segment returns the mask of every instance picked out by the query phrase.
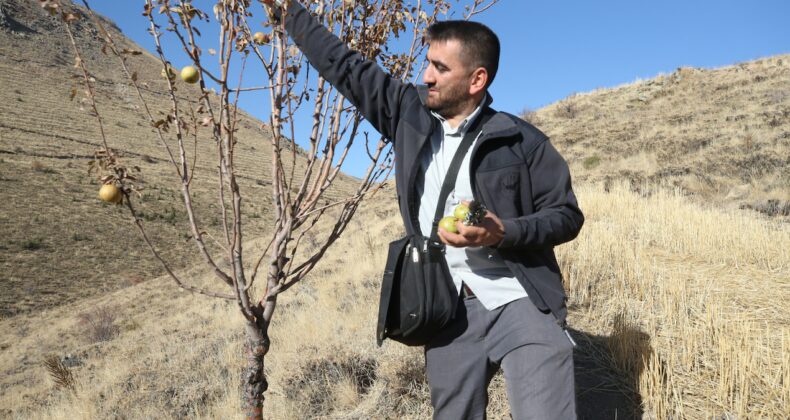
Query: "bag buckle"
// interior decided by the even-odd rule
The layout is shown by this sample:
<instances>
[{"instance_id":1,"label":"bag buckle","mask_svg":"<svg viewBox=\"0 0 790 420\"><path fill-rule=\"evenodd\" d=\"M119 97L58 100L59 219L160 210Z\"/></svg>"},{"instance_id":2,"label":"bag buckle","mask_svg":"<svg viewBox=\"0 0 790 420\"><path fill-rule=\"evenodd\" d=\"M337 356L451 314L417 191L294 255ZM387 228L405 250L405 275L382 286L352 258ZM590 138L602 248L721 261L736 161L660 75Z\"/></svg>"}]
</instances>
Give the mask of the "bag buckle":
<instances>
[{"instance_id":1,"label":"bag buckle","mask_svg":"<svg viewBox=\"0 0 790 420\"><path fill-rule=\"evenodd\" d=\"M429 245L431 248L439 249L443 251L446 247L447 246L443 243L439 241L433 241L429 239L425 241L424 248L424 252L428 252L427 251Z\"/></svg>"}]
</instances>

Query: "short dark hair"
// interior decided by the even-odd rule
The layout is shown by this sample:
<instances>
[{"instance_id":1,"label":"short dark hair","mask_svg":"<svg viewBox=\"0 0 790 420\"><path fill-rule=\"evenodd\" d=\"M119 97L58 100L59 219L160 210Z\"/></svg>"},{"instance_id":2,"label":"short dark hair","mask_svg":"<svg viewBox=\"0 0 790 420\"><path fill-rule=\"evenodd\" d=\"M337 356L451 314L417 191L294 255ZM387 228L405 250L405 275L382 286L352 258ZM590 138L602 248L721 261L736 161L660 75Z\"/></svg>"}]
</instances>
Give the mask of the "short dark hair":
<instances>
[{"instance_id":1,"label":"short dark hair","mask_svg":"<svg viewBox=\"0 0 790 420\"><path fill-rule=\"evenodd\" d=\"M457 40L461 43L465 56L465 61L474 68L481 67L485 68L488 74L487 89L493 81L498 69L500 50L499 40L495 33L487 26L477 22L458 20L448 20L432 24L427 30L426 39L429 43L434 41L445 42L449 40Z\"/></svg>"}]
</instances>

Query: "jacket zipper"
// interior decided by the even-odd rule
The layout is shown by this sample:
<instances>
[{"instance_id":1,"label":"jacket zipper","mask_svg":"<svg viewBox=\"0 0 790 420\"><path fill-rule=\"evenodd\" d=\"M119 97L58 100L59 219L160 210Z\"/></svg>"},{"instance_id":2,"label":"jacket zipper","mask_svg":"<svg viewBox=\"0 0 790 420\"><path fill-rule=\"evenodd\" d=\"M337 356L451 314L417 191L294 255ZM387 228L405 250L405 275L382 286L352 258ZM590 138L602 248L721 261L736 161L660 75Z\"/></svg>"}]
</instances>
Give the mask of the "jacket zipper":
<instances>
[{"instance_id":1,"label":"jacket zipper","mask_svg":"<svg viewBox=\"0 0 790 420\"><path fill-rule=\"evenodd\" d=\"M472 149L470 153L469 166L469 173L470 185L472 192L473 200L481 202L478 196L476 184L476 179L474 175L474 169L473 171L475 153L476 153L482 143L489 138L484 138L485 134L481 129L481 131L474 143Z\"/></svg>"}]
</instances>

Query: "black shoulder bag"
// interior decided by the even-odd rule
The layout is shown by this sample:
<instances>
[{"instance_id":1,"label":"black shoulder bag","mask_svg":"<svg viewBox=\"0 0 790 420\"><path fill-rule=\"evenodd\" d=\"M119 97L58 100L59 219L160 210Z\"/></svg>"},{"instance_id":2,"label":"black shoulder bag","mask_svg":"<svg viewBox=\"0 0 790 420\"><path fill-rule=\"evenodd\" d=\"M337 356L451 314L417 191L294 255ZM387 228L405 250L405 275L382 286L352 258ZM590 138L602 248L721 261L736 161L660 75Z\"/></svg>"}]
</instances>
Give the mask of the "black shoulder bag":
<instances>
[{"instance_id":1,"label":"black shoulder bag","mask_svg":"<svg viewBox=\"0 0 790 420\"><path fill-rule=\"evenodd\" d=\"M410 346L425 345L454 318L459 295L449 271L444 254L444 245L438 238L438 223L442 217L447 198L453 189L463 159L491 114L486 107L476 119L474 125L465 135L454 156L442 185L430 237L426 238L420 234L419 224L415 215L410 215L415 223L417 234L406 236L389 244L389 250L382 283L377 330L377 342L380 347L385 337Z\"/></svg>"}]
</instances>

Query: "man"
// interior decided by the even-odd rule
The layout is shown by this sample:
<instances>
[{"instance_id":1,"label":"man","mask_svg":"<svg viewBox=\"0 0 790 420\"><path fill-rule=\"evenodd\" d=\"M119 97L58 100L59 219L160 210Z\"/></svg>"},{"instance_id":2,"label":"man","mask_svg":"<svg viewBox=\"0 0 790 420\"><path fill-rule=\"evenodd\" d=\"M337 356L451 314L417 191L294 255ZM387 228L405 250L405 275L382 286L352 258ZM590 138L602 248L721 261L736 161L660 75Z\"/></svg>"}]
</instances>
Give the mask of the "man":
<instances>
[{"instance_id":1,"label":"man","mask_svg":"<svg viewBox=\"0 0 790 420\"><path fill-rule=\"evenodd\" d=\"M487 120L463 162L454 189L444 205L446 215L459 203L472 200L482 201L489 211L476 227L457 223L458 233L439 231L454 282L463 301L453 322L425 347L426 366L435 418L448 419L485 418L488 385L496 370L503 368L512 415L517 419L575 419L572 341L565 328L565 296L553 247L576 237L584 220L572 190L568 166L541 131L516 117L499 111ZM398 200L407 233L421 232L428 237L445 173L463 136L484 110L489 115L492 98L486 93L498 70L499 40L490 29L478 23L455 21L437 23L428 30L427 67L423 76L424 87L403 83L347 47L312 17L296 0L285 6L279 0L264 0L275 8L275 18L284 19L286 30L316 69L357 107L367 120L394 144ZM417 214L418 226L411 220Z\"/></svg>"}]
</instances>

